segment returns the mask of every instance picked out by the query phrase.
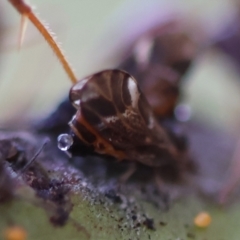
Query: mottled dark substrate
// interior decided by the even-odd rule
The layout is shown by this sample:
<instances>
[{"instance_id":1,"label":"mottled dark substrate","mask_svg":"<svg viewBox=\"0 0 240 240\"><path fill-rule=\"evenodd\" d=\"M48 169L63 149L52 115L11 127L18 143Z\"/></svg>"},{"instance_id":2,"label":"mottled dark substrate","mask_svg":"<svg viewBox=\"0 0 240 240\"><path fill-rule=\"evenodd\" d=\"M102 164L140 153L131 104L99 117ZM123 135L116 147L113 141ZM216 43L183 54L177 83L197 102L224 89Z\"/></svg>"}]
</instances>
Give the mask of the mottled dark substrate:
<instances>
[{"instance_id":1,"label":"mottled dark substrate","mask_svg":"<svg viewBox=\"0 0 240 240\"><path fill-rule=\"evenodd\" d=\"M186 132L189 138L189 147L193 160L198 164L198 169L196 173L187 175L185 181L172 183L166 182L160 192L152 178L152 169L140 165L137 171L126 183L120 185L118 180L121 175L128 167L128 163L120 163L109 157L102 156L95 154L89 149L83 149L83 153L81 157L75 157L71 160L63 153L58 150L56 146L56 134L64 129L61 126L56 132L48 130L40 133L31 131L23 132L0 131L0 169L1 173L0 190L0 194L2 202L18 197L31 202L45 209L51 223L57 226L61 226L65 225L67 221L72 221L74 225L89 234L80 224L73 221L69 216L73 207L71 199L74 194L80 194L85 195L87 200L93 204L101 204L106 207L114 204L118 206L123 217L120 219L113 219L118 225L119 229L129 228L138 230L142 228L153 230L163 224L156 223L138 203L137 199L142 199L147 202L152 203L163 211L167 211L171 206L172 202L183 195L190 194L201 194L215 200L219 189L226 175L226 170L229 164L229 160L235 145L235 139L228 137L224 133L201 126L195 123L186 123ZM39 149L47 138L52 139L33 163L23 172L21 172L25 165ZM20 194L18 190L26 186L34 191L34 197L24 196ZM164 222L164 226L168 224Z\"/></svg>"}]
</instances>

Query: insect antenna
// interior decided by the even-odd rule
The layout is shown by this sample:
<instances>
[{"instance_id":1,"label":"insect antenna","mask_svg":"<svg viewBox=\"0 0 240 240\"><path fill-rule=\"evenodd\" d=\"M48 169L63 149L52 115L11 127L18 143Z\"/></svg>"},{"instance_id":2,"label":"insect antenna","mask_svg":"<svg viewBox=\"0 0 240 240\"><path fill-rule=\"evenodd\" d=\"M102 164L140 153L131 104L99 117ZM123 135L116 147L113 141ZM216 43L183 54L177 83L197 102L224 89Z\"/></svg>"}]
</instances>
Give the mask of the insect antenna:
<instances>
[{"instance_id":1,"label":"insect antenna","mask_svg":"<svg viewBox=\"0 0 240 240\"><path fill-rule=\"evenodd\" d=\"M19 44L20 46L23 39L24 33L26 26L26 18L30 20L32 23L38 30L53 50L55 54L59 60L68 76L73 84L77 82L77 79L70 65L62 51L59 45L56 41L53 35L50 31L47 26L42 23L33 11L30 5L29 5L23 0L8 0L13 6L21 15L22 16L20 33L19 40Z\"/></svg>"}]
</instances>

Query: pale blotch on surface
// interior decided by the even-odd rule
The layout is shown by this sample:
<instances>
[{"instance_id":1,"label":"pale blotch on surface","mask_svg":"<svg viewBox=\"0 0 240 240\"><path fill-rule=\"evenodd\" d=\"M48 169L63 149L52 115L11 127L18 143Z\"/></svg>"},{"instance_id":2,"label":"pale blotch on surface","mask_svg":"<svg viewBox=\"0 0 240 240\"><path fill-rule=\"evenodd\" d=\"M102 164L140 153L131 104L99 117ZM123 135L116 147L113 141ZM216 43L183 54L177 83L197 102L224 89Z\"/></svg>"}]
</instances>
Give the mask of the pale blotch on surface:
<instances>
[{"instance_id":1,"label":"pale blotch on surface","mask_svg":"<svg viewBox=\"0 0 240 240\"><path fill-rule=\"evenodd\" d=\"M195 226L196 226L200 228L205 228L209 226L211 224L212 220L211 216L210 215L208 212L201 212L194 218L194 222Z\"/></svg>"},{"instance_id":2,"label":"pale blotch on surface","mask_svg":"<svg viewBox=\"0 0 240 240\"><path fill-rule=\"evenodd\" d=\"M27 231L23 228L19 226L12 226L5 229L3 236L4 234L4 239L7 240L26 240L27 238Z\"/></svg>"}]
</instances>

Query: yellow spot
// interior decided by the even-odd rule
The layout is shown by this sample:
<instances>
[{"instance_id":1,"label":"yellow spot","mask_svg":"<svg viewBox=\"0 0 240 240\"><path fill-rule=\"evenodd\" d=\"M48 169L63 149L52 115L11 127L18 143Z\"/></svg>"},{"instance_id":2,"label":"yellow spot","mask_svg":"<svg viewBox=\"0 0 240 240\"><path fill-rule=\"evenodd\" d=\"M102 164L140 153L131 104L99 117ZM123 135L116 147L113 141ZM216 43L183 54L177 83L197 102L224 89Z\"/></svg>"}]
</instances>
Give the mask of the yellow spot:
<instances>
[{"instance_id":1,"label":"yellow spot","mask_svg":"<svg viewBox=\"0 0 240 240\"><path fill-rule=\"evenodd\" d=\"M27 233L25 229L19 226L12 226L5 229L4 234L4 240L26 240L27 238Z\"/></svg>"},{"instance_id":2,"label":"yellow spot","mask_svg":"<svg viewBox=\"0 0 240 240\"><path fill-rule=\"evenodd\" d=\"M194 223L197 227L204 228L208 227L211 223L212 219L210 215L208 214L210 213L204 212L200 212L194 219Z\"/></svg>"}]
</instances>

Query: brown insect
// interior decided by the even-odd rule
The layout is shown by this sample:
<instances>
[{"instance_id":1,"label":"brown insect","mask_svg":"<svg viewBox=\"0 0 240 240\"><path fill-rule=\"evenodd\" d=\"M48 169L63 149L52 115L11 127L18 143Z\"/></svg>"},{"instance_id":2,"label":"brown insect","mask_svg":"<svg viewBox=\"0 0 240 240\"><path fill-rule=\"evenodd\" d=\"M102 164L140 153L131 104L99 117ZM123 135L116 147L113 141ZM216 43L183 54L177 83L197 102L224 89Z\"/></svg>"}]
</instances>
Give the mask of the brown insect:
<instances>
[{"instance_id":1,"label":"brown insect","mask_svg":"<svg viewBox=\"0 0 240 240\"><path fill-rule=\"evenodd\" d=\"M111 155L119 160L126 160L134 162L138 162L151 167L159 167L167 165L175 166L178 170L184 167L188 161L185 149L183 151L172 141L172 137L168 133L156 120L149 104L139 87L134 77L122 70L106 70L85 78L77 82L76 78L56 43L50 34L47 30L36 17L29 6L21 0L9 0L22 15L32 21L44 36L57 55L69 76L74 84L70 91L69 97L71 102L76 109L76 113L73 117L69 124L74 136L75 136L87 145L93 146L95 151L101 154ZM58 137L58 145L61 150L68 151L74 143L74 137L70 134L63 134Z\"/></svg>"},{"instance_id":2,"label":"brown insect","mask_svg":"<svg viewBox=\"0 0 240 240\"><path fill-rule=\"evenodd\" d=\"M132 76L125 72L120 70L106 70L95 74L80 81L71 88L69 96L70 100L77 111L73 118L69 124L75 135L81 139L85 144L93 145L95 150L99 153L112 155L120 160L124 159L139 162L149 166L154 166L156 167L168 164L178 163L182 155L174 146L165 130L159 125L155 119L152 111L145 97L139 88L137 82Z\"/></svg>"}]
</instances>

